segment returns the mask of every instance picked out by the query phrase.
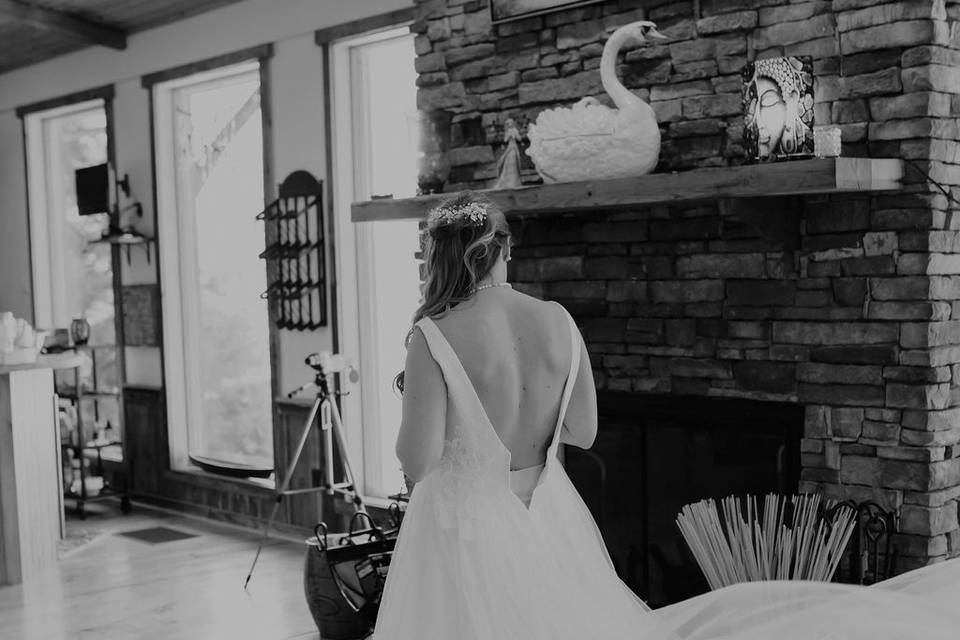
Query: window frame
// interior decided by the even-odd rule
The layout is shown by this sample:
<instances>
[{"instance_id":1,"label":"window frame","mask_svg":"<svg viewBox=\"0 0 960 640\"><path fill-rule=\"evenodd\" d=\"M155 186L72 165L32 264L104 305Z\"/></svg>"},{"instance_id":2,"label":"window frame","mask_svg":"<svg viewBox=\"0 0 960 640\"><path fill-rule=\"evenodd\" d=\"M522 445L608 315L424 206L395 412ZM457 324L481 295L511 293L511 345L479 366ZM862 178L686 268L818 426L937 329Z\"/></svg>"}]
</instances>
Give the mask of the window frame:
<instances>
[{"instance_id":1,"label":"window frame","mask_svg":"<svg viewBox=\"0 0 960 640\"><path fill-rule=\"evenodd\" d=\"M273 54L272 44L266 44L143 76L141 84L149 93L151 158L153 182L154 225L158 242L157 259L158 282L163 302L161 306L162 344L162 374L165 390L167 438L170 470L180 473L208 475L191 463L189 457L189 421L187 368L185 364L185 341L196 344L196 336L187 336L183 312L185 293L182 287L181 249L184 236L181 232L175 182L175 166L170 144L161 144L158 136L173 129L171 109L160 109L175 89L216 79L227 79L256 69L259 73L263 163L263 207L272 200L275 188L274 182L271 126L269 61ZM273 308L268 304L271 417L271 433L274 468L278 468L277 403L279 369L279 342ZM275 484L275 480L235 479L239 482L259 486Z\"/></svg>"},{"instance_id":2,"label":"window frame","mask_svg":"<svg viewBox=\"0 0 960 640\"><path fill-rule=\"evenodd\" d=\"M379 475L382 439L379 429L374 429L368 417L370 409L364 401L364 374L374 370L368 355L377 349L369 343L376 339L364 301L376 287L358 267L358 257L372 250L373 236L363 225L352 224L349 207L353 201L367 198L371 195L365 172L356 169L368 165L365 123L369 120L366 103L357 93L362 76L351 55L351 49L403 36L410 37L409 26L412 20L407 12L394 15L400 22L376 21L373 28L355 32L337 31L331 39L323 42L328 68L329 122L331 155L329 176L336 224L334 236L336 247L335 266L339 291L335 323L340 329L335 340L336 351L358 356L361 384L349 387L349 394L341 398L347 448L358 489L367 504L386 508L391 502L388 497L369 494L368 485L382 482ZM361 438L351 437L353 424L359 425ZM365 348L361 348L361 338L367 342ZM360 291L369 292L361 297Z\"/></svg>"},{"instance_id":3,"label":"window frame","mask_svg":"<svg viewBox=\"0 0 960 640\"><path fill-rule=\"evenodd\" d=\"M106 85L22 106L16 109L16 114L21 120L27 198L28 236L31 276L32 321L35 326L46 329L53 328L64 288L62 281L62 268L56 273L59 262L52 247L48 191L48 182L46 157L48 150L43 130L43 121L92 108L100 101L106 117L107 161L111 167L116 167L113 107L114 85ZM121 385L126 380L123 355L123 345L121 261L117 247L111 247L112 283L115 313L115 339ZM32 160L38 157L44 158L38 173ZM111 225L115 222L111 211Z\"/></svg>"}]
</instances>

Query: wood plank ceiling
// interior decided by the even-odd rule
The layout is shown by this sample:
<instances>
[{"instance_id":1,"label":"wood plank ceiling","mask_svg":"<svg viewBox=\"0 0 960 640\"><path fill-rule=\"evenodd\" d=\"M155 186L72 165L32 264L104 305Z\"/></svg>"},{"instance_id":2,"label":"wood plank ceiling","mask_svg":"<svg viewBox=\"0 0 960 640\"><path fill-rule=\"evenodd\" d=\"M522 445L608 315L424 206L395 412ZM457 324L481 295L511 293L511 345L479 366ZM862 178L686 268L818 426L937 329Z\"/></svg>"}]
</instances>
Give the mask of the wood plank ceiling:
<instances>
[{"instance_id":1,"label":"wood plank ceiling","mask_svg":"<svg viewBox=\"0 0 960 640\"><path fill-rule=\"evenodd\" d=\"M104 46L116 49L125 49L127 35L179 20L243 0L0 0L0 74L9 71L92 46Z\"/></svg>"}]
</instances>

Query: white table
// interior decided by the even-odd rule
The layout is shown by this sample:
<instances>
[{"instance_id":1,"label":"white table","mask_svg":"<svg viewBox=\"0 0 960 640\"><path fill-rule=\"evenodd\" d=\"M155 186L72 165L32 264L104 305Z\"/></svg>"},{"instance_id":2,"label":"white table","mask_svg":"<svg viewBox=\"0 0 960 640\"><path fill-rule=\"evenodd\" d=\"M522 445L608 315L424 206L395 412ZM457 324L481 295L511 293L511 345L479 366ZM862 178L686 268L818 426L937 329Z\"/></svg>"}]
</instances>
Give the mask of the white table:
<instances>
[{"instance_id":1,"label":"white table","mask_svg":"<svg viewBox=\"0 0 960 640\"><path fill-rule=\"evenodd\" d=\"M77 367L83 362L83 357L72 352L58 355L41 356L32 364L0 366L0 585L27 582L57 565L57 542L61 536L62 500L59 427L55 395L53 370Z\"/></svg>"}]
</instances>

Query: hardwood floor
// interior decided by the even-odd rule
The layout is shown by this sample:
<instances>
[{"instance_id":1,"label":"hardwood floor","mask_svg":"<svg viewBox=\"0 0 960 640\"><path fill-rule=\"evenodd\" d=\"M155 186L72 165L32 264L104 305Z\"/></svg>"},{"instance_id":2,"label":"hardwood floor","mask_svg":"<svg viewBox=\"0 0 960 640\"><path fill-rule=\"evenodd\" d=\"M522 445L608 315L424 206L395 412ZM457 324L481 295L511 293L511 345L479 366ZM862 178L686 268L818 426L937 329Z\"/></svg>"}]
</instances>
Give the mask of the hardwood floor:
<instances>
[{"instance_id":1,"label":"hardwood floor","mask_svg":"<svg viewBox=\"0 0 960 640\"><path fill-rule=\"evenodd\" d=\"M242 588L258 542L258 534L186 517L178 516L136 505L131 516L120 516L115 504L103 502L88 506L88 520L67 522L69 527L108 531L109 535L98 535L92 543L61 556L58 568L32 584L0 587L0 637L20 640L95 639L153 640L182 639L320 640L320 636L307 608L302 587L303 544L272 538L264 548L247 592ZM155 544L144 543L117 533L161 526L197 535L193 538Z\"/></svg>"}]
</instances>

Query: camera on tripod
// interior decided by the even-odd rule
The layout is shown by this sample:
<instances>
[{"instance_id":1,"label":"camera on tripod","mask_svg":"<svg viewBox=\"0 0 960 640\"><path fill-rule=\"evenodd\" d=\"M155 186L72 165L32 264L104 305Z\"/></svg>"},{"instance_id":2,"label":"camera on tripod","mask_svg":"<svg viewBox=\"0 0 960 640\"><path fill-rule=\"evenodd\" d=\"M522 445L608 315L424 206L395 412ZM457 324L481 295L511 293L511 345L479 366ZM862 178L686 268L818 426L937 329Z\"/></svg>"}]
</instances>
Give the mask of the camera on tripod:
<instances>
[{"instance_id":1,"label":"camera on tripod","mask_svg":"<svg viewBox=\"0 0 960 640\"><path fill-rule=\"evenodd\" d=\"M319 353L312 353L305 358L305 364L321 374L328 375L338 373L349 372L348 376L351 382L356 382L359 377L349 357L343 354L335 354L328 351L323 351Z\"/></svg>"},{"instance_id":2,"label":"camera on tripod","mask_svg":"<svg viewBox=\"0 0 960 640\"><path fill-rule=\"evenodd\" d=\"M327 376L340 373L347 372L348 382L357 383L359 379L359 374L348 356L341 354L335 354L328 351L309 354L305 359L305 364L313 369L316 374L313 382L302 385L287 394L287 397L292 398L301 392L309 388L316 388L321 396L329 395L330 391L327 381Z\"/></svg>"}]
</instances>

